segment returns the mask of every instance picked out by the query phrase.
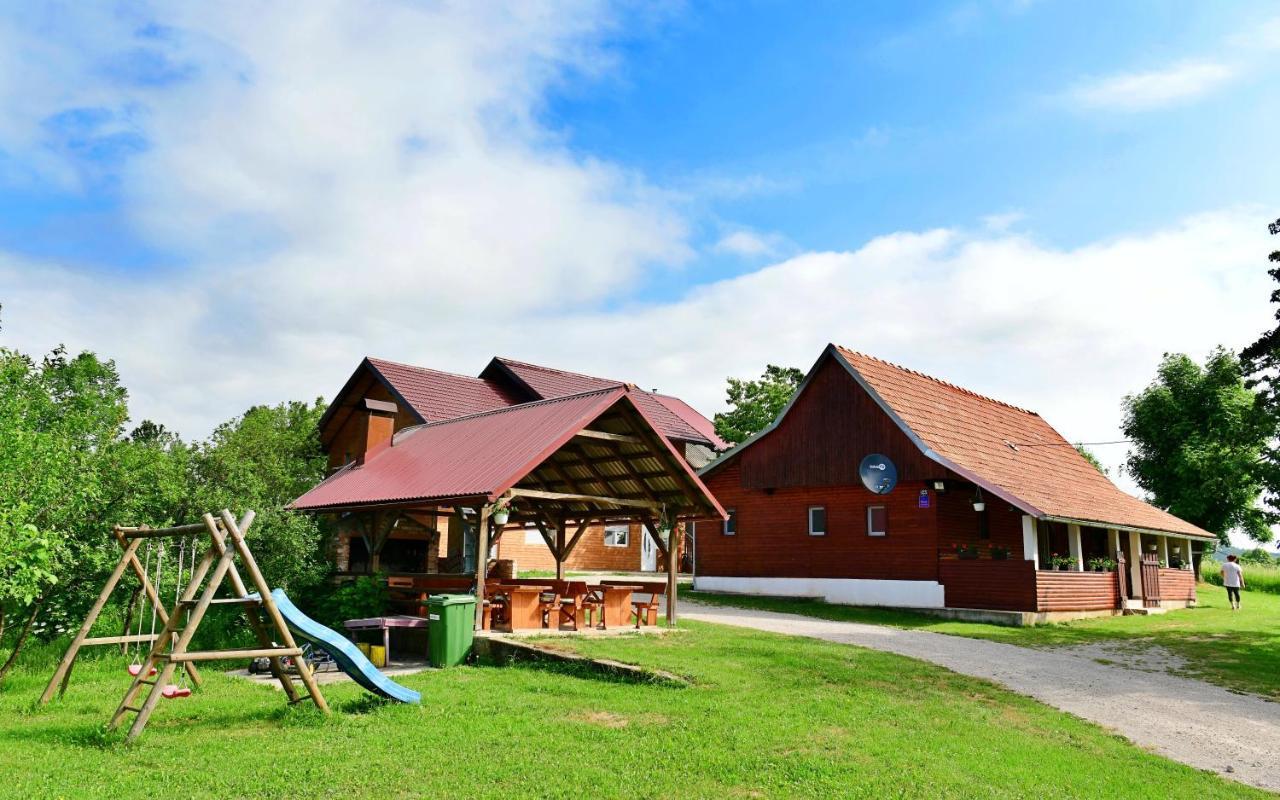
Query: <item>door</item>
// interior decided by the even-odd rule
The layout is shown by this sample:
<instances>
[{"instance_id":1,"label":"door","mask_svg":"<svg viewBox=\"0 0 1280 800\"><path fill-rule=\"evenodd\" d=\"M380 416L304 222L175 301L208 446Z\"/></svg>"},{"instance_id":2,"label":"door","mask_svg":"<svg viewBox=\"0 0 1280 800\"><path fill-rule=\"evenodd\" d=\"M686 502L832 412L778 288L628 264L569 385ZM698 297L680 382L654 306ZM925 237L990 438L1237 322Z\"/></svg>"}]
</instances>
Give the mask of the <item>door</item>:
<instances>
[{"instance_id":1,"label":"door","mask_svg":"<svg viewBox=\"0 0 1280 800\"><path fill-rule=\"evenodd\" d=\"M657 571L657 549L652 536L648 531L642 528L640 533L641 537L641 569L644 571Z\"/></svg>"}]
</instances>

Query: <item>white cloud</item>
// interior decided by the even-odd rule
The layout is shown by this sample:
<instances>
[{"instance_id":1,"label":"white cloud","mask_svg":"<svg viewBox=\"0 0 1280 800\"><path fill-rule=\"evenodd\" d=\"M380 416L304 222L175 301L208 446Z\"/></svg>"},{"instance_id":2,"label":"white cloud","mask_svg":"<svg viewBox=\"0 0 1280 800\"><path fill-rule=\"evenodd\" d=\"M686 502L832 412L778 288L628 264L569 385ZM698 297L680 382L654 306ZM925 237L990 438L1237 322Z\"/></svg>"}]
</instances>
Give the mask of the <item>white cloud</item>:
<instances>
[{"instance_id":1,"label":"white cloud","mask_svg":"<svg viewBox=\"0 0 1280 800\"><path fill-rule=\"evenodd\" d=\"M747 258L754 258L777 255L785 243L785 238L775 234L767 234L745 229L725 233L711 248L714 252L739 256Z\"/></svg>"},{"instance_id":2,"label":"white cloud","mask_svg":"<svg viewBox=\"0 0 1280 800\"><path fill-rule=\"evenodd\" d=\"M1125 112L1145 111L1166 107L1198 98L1225 84L1236 76L1236 69L1228 64L1210 60L1193 60L1150 71L1118 74L1087 81L1068 91L1066 98L1071 105L1088 110L1103 110Z\"/></svg>"},{"instance_id":3,"label":"white cloud","mask_svg":"<svg viewBox=\"0 0 1280 800\"><path fill-rule=\"evenodd\" d=\"M1025 220L1027 215L1024 212L1015 210L991 214L982 217L982 221L983 225L987 230L998 233L1002 233L1006 232L1015 225Z\"/></svg>"}]
</instances>

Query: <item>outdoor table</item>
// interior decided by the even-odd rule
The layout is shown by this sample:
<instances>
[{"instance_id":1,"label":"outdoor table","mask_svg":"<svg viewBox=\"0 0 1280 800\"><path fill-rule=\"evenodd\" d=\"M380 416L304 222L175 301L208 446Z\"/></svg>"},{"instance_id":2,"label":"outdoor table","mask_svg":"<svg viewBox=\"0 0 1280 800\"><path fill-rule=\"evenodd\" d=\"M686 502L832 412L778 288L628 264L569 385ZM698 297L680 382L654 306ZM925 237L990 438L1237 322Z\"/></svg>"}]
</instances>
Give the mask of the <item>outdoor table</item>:
<instances>
[{"instance_id":1,"label":"outdoor table","mask_svg":"<svg viewBox=\"0 0 1280 800\"><path fill-rule=\"evenodd\" d=\"M348 620L344 622L344 627L348 632L353 643L358 641L357 636L358 631L380 630L382 634L385 660L388 665L391 661L390 636L390 628L425 628L429 625L426 618L401 615L367 618Z\"/></svg>"},{"instance_id":2,"label":"outdoor table","mask_svg":"<svg viewBox=\"0 0 1280 800\"><path fill-rule=\"evenodd\" d=\"M603 614L605 627L624 627L628 624L631 611L631 598L633 592L641 590L642 586L600 584L594 587L602 593L603 603Z\"/></svg>"},{"instance_id":3,"label":"outdoor table","mask_svg":"<svg viewBox=\"0 0 1280 800\"><path fill-rule=\"evenodd\" d=\"M527 628L542 628L541 614L539 607L539 598L542 593L553 590L552 586L506 585L495 586L495 593L499 592L507 596L508 602L509 623L512 630Z\"/></svg>"}]
</instances>

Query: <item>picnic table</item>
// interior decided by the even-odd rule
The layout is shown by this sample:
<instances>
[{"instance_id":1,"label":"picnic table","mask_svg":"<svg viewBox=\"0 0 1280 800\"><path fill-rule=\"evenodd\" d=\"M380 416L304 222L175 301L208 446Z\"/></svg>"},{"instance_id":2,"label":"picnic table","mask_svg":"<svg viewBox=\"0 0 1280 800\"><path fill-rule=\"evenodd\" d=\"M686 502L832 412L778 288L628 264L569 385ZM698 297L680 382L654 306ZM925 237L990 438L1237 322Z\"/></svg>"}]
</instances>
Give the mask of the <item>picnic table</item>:
<instances>
[{"instance_id":1,"label":"picnic table","mask_svg":"<svg viewBox=\"0 0 1280 800\"><path fill-rule=\"evenodd\" d=\"M625 627L629 621L631 610L631 603L632 593L644 588L638 585L625 585L601 584L592 588L600 593L602 601L602 614L605 628L614 627Z\"/></svg>"},{"instance_id":2,"label":"picnic table","mask_svg":"<svg viewBox=\"0 0 1280 800\"><path fill-rule=\"evenodd\" d=\"M493 587L491 591L494 595L501 594L507 598L507 619L512 630L542 627L542 616L540 608L540 597L544 592L553 591L554 587L550 585L501 584Z\"/></svg>"},{"instance_id":3,"label":"picnic table","mask_svg":"<svg viewBox=\"0 0 1280 800\"><path fill-rule=\"evenodd\" d=\"M428 620L422 617L403 615L355 619L345 621L344 626L353 643L358 642L358 633L362 631L381 630L386 663L391 663L390 632L391 628L424 629L428 627Z\"/></svg>"}]
</instances>

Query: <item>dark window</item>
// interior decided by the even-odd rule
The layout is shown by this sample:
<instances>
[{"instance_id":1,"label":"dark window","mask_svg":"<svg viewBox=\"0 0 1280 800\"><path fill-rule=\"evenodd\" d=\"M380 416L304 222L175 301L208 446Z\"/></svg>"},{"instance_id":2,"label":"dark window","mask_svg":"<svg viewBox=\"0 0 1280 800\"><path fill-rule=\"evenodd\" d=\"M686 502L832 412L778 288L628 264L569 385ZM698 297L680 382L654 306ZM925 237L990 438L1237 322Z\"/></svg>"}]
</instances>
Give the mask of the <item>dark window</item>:
<instances>
[{"instance_id":1,"label":"dark window","mask_svg":"<svg viewBox=\"0 0 1280 800\"><path fill-rule=\"evenodd\" d=\"M808 529L809 535L816 536L822 536L826 534L826 516L825 507L810 507L808 510Z\"/></svg>"},{"instance_id":2,"label":"dark window","mask_svg":"<svg viewBox=\"0 0 1280 800\"><path fill-rule=\"evenodd\" d=\"M736 509L726 509L727 517L723 524L723 535L736 535Z\"/></svg>"},{"instance_id":3,"label":"dark window","mask_svg":"<svg viewBox=\"0 0 1280 800\"><path fill-rule=\"evenodd\" d=\"M871 506L867 508L867 532L869 536L883 536L887 535L887 510L885 506Z\"/></svg>"}]
</instances>

